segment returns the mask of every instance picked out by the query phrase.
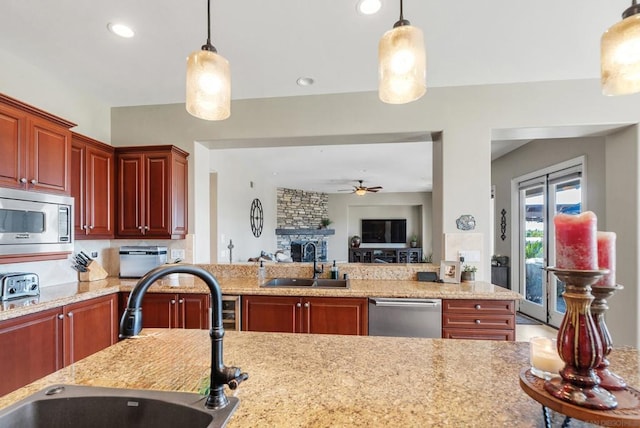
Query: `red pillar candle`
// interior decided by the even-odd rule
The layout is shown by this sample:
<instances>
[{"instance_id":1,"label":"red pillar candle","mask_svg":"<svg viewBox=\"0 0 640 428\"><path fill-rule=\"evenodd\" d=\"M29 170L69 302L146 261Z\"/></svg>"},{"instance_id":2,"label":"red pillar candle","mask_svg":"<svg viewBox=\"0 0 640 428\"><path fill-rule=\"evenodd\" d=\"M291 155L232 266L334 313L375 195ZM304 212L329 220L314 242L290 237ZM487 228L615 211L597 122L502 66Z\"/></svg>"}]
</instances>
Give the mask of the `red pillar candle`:
<instances>
[{"instance_id":1,"label":"red pillar candle","mask_svg":"<svg viewBox=\"0 0 640 428\"><path fill-rule=\"evenodd\" d=\"M591 270L598 269L597 234L597 217L592 211L587 211L578 215L558 214L554 217L555 233L555 237L556 267L562 269Z\"/></svg>"},{"instance_id":2,"label":"red pillar candle","mask_svg":"<svg viewBox=\"0 0 640 428\"><path fill-rule=\"evenodd\" d=\"M597 234L598 258L598 264L600 269L608 269L609 273L601 278L595 285L616 286L616 277L615 273L616 267L616 249L615 251L616 236L616 232L606 232L598 231Z\"/></svg>"}]
</instances>

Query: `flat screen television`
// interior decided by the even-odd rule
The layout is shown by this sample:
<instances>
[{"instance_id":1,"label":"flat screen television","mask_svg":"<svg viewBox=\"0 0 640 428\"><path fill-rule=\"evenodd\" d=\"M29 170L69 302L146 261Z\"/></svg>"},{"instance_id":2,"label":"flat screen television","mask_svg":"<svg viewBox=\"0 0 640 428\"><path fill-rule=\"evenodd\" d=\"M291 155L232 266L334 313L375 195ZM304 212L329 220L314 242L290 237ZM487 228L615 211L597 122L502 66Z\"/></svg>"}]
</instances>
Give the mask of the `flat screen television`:
<instances>
[{"instance_id":1,"label":"flat screen television","mask_svg":"<svg viewBox=\"0 0 640 428\"><path fill-rule=\"evenodd\" d=\"M362 243L407 243L406 228L407 219L362 219L361 222Z\"/></svg>"}]
</instances>

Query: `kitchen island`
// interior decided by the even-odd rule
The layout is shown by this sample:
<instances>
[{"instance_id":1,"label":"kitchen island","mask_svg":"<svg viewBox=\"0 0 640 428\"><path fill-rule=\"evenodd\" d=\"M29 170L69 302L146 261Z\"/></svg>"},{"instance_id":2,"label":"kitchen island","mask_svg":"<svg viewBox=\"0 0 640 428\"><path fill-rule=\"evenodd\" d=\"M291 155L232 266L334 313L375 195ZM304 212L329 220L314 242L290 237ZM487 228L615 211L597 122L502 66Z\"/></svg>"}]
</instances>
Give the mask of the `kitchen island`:
<instances>
[{"instance_id":1,"label":"kitchen island","mask_svg":"<svg viewBox=\"0 0 640 428\"><path fill-rule=\"evenodd\" d=\"M304 335L240 332L227 332L224 342L224 363L238 366L250 376L233 394L240 399L240 406L232 416L228 427L284 426L289 427L360 426L543 427L541 406L522 391L518 383L520 371L528 366L529 343L354 336ZM207 330L185 330L145 329L139 338L123 341L0 398L0 409L43 388L58 383L138 389L170 390L196 392L209 373L210 359L210 342ZM611 368L636 388L640 385L640 364L637 349L619 348L611 353Z\"/></svg>"}]
</instances>

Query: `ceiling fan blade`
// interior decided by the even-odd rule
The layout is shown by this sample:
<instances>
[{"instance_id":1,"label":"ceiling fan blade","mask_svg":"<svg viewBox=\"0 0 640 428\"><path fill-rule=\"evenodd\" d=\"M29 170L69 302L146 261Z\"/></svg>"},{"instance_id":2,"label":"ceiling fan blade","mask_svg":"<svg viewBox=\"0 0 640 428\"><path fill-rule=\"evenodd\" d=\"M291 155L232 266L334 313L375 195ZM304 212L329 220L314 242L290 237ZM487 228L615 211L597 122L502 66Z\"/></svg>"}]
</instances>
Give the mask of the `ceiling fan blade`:
<instances>
[{"instance_id":1,"label":"ceiling fan blade","mask_svg":"<svg viewBox=\"0 0 640 428\"><path fill-rule=\"evenodd\" d=\"M384 188L380 186L374 186L372 187L367 187L368 190L381 190Z\"/></svg>"},{"instance_id":2,"label":"ceiling fan blade","mask_svg":"<svg viewBox=\"0 0 640 428\"><path fill-rule=\"evenodd\" d=\"M352 189L339 189L338 192L353 192L356 190Z\"/></svg>"},{"instance_id":3,"label":"ceiling fan blade","mask_svg":"<svg viewBox=\"0 0 640 428\"><path fill-rule=\"evenodd\" d=\"M369 188L368 187L367 192L375 193L379 191L381 189L375 189Z\"/></svg>"}]
</instances>

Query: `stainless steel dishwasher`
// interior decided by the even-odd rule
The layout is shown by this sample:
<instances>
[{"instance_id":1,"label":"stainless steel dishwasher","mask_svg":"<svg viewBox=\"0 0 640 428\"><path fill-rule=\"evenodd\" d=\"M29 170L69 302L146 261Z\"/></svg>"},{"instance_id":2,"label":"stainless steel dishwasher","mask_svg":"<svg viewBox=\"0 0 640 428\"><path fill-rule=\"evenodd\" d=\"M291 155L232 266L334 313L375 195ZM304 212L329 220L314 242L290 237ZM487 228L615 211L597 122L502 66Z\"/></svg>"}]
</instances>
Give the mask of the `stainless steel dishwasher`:
<instances>
[{"instance_id":1,"label":"stainless steel dishwasher","mask_svg":"<svg viewBox=\"0 0 640 428\"><path fill-rule=\"evenodd\" d=\"M369 336L388 336L434 338L441 338L442 330L442 303L440 299L383 298L369 298Z\"/></svg>"}]
</instances>

